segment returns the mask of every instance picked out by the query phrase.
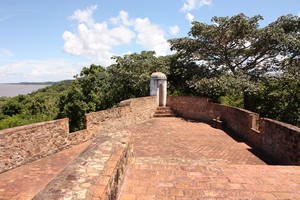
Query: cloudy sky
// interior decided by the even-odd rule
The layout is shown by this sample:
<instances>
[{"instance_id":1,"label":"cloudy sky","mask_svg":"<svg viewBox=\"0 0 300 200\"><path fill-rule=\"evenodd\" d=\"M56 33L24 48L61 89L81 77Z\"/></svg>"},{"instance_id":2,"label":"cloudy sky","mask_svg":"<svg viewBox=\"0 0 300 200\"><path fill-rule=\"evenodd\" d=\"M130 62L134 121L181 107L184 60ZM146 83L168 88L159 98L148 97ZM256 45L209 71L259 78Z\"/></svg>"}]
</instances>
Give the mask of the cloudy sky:
<instances>
[{"instance_id":1,"label":"cloudy sky","mask_svg":"<svg viewBox=\"0 0 300 200\"><path fill-rule=\"evenodd\" d=\"M127 53L139 53L143 50L155 50L158 56L170 54L168 39L186 36L191 26L190 21L198 21L209 23L213 16L232 16L242 12L251 17L258 14L262 15L265 19L259 24L263 27L276 20L279 16L289 14L300 15L300 0L153 0L149 1L143 0L54 0L48 1L44 0L0 0L0 83L5 83L29 81L57 81L71 78L80 71L83 66L88 66L92 63L107 66L113 63L112 55L123 55Z\"/></svg>"}]
</instances>

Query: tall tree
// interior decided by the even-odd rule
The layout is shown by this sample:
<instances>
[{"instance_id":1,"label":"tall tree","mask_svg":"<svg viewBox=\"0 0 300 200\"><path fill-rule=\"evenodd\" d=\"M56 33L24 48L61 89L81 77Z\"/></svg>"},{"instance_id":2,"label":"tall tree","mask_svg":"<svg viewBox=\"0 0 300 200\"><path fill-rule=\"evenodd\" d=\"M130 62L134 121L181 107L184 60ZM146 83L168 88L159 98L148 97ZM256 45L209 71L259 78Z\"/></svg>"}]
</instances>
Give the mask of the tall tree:
<instances>
[{"instance_id":1,"label":"tall tree","mask_svg":"<svg viewBox=\"0 0 300 200\"><path fill-rule=\"evenodd\" d=\"M74 131L85 128L84 116L86 113L108 108L110 106L106 99L106 85L105 81L106 73L105 68L92 64L89 68L85 67L82 70L80 74L75 76L76 79L73 81L69 90L66 95L61 98L59 104L60 112L59 117L68 117L70 121L70 130Z\"/></svg>"},{"instance_id":2,"label":"tall tree","mask_svg":"<svg viewBox=\"0 0 300 200\"><path fill-rule=\"evenodd\" d=\"M287 17L270 25L263 28L259 28L259 21L263 19L260 15L252 17L248 17L243 14L239 14L231 17L212 17L212 24L208 24L200 22L193 22L191 30L187 37L170 40L172 50L176 50L178 58L181 62L198 64L202 68L208 69L211 73L206 78L198 79L190 82L189 86L195 89L198 93L210 96L211 90L206 84L214 83L216 92L212 94L224 95L228 89L234 88L238 91L244 93L244 107L248 107L249 94L258 91L261 85L260 81L264 80L266 74L280 72L282 68L281 62L285 56L289 56L287 49L292 47L287 43L295 43L299 34L294 29L294 25L300 20L296 18ZM282 31L282 27L286 27L287 31ZM290 35L292 31L297 37ZM225 76L225 78L220 78L220 76Z\"/></svg>"},{"instance_id":3,"label":"tall tree","mask_svg":"<svg viewBox=\"0 0 300 200\"><path fill-rule=\"evenodd\" d=\"M167 55L166 57L162 56L156 57L155 52L151 51L143 51L139 54L137 53L121 56L117 56L113 57L116 61L116 63L108 67L107 71L109 75L107 81L110 89L109 93L115 103L125 99L136 97L148 96L150 92L150 77L153 72L159 71L167 74L170 61L170 59Z\"/></svg>"}]
</instances>

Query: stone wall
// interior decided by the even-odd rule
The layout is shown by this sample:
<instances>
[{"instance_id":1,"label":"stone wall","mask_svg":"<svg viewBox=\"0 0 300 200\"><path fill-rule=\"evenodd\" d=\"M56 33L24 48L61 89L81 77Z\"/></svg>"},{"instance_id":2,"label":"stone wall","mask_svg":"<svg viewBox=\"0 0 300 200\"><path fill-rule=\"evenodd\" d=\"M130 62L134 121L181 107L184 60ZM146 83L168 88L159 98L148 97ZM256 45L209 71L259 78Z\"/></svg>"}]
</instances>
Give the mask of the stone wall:
<instances>
[{"instance_id":1,"label":"stone wall","mask_svg":"<svg viewBox=\"0 0 300 200\"><path fill-rule=\"evenodd\" d=\"M126 100L121 102L118 108L116 108L90 113L86 115L86 126L88 130L96 131L109 130L117 130L128 126L134 124L140 123L149 119L152 118L157 106L156 103L156 97L145 97L143 98L137 98Z\"/></svg>"},{"instance_id":2,"label":"stone wall","mask_svg":"<svg viewBox=\"0 0 300 200\"><path fill-rule=\"evenodd\" d=\"M262 149L268 153L272 155L276 155L277 158L283 161L288 164L300 165L300 128L281 122L269 119L263 118L260 121L260 132L263 136L262 137Z\"/></svg>"},{"instance_id":3,"label":"stone wall","mask_svg":"<svg viewBox=\"0 0 300 200\"><path fill-rule=\"evenodd\" d=\"M68 138L69 130L68 119L62 119L58 120L39 123L7 129L0 131L0 173L7 170L23 164L40 158L44 156L50 155L62 149L66 148L69 144Z\"/></svg>"},{"instance_id":4,"label":"stone wall","mask_svg":"<svg viewBox=\"0 0 300 200\"><path fill-rule=\"evenodd\" d=\"M69 133L68 119L63 119L39 123L13 128L7 129L0 131L0 173L24 164L55 153L61 150L88 140L105 130L117 130L132 124L139 123L149 119L153 116L156 108L156 97L145 97L143 98L139 98L131 99L121 102L119 107L92 113L86 114L86 129L80 131Z\"/></svg>"},{"instance_id":5,"label":"stone wall","mask_svg":"<svg viewBox=\"0 0 300 200\"><path fill-rule=\"evenodd\" d=\"M151 118L156 110L156 97L145 97L126 100L121 102L119 107L102 111L90 113L86 115L86 129L69 134L68 119L63 119L52 121L33 124L4 130L0 131L0 173L5 171L54 153L74 145L87 141L103 131L109 130L111 131L121 129L130 125L143 122ZM228 129L242 136L255 146L263 150L287 164L293 164L300 165L300 148L299 144L300 128L273 120L267 119L260 119L258 114L243 109L212 103L207 98L195 97L178 97L170 96L167 102L177 114L185 118L201 121L211 124L217 119L221 123Z\"/></svg>"},{"instance_id":6,"label":"stone wall","mask_svg":"<svg viewBox=\"0 0 300 200\"><path fill-rule=\"evenodd\" d=\"M214 120L219 119L220 123L223 123L225 128L235 133L240 135L250 142L253 145L261 149L286 164L293 164L300 165L300 128L270 119L260 119L258 114L250 111L234 107L222 105L210 102L207 98L197 97L170 96L167 101L169 106L180 116L186 118L205 122L213 125Z\"/></svg>"},{"instance_id":7,"label":"stone wall","mask_svg":"<svg viewBox=\"0 0 300 200\"><path fill-rule=\"evenodd\" d=\"M110 157L105 166L103 173L93 186L88 189L86 198L87 200L100 199L117 199L119 191L124 180L125 176L126 169L131 155L130 154L131 150L130 145L122 145L121 149L120 149Z\"/></svg>"}]
</instances>

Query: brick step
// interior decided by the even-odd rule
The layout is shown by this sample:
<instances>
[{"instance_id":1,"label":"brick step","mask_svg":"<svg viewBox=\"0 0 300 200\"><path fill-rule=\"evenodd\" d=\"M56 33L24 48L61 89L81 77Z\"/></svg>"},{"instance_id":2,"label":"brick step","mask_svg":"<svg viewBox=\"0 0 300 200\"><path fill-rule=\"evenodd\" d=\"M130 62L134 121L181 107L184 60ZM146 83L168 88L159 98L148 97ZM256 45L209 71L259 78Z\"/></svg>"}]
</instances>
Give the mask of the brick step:
<instances>
[{"instance_id":1,"label":"brick step","mask_svg":"<svg viewBox=\"0 0 300 200\"><path fill-rule=\"evenodd\" d=\"M157 107L157 110L172 110L171 107L167 106L163 107Z\"/></svg>"},{"instance_id":2,"label":"brick step","mask_svg":"<svg viewBox=\"0 0 300 200\"><path fill-rule=\"evenodd\" d=\"M153 117L176 117L176 115L174 114L154 114Z\"/></svg>"},{"instance_id":3,"label":"brick step","mask_svg":"<svg viewBox=\"0 0 300 200\"><path fill-rule=\"evenodd\" d=\"M174 117L176 116L172 109L171 108L166 106L167 107L157 107L157 109L154 115L154 117Z\"/></svg>"},{"instance_id":4,"label":"brick step","mask_svg":"<svg viewBox=\"0 0 300 200\"><path fill-rule=\"evenodd\" d=\"M164 114L173 113L171 114L175 113L171 110L158 110L154 113L159 114Z\"/></svg>"}]
</instances>

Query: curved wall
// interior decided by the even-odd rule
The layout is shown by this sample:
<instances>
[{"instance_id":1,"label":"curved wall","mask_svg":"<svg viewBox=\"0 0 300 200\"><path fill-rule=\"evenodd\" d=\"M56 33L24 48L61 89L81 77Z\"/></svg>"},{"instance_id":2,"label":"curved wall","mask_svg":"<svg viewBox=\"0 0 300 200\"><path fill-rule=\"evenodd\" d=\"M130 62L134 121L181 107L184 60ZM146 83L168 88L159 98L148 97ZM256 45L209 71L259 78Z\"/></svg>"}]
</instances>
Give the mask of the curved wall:
<instances>
[{"instance_id":1,"label":"curved wall","mask_svg":"<svg viewBox=\"0 0 300 200\"><path fill-rule=\"evenodd\" d=\"M185 118L201 121L211 124L218 119L224 124L227 129L243 137L253 145L270 154L270 155L286 164L296 165L300 165L300 128L274 120L263 118L259 118L258 114L250 111L234 107L222 105L210 102L207 98L200 97L180 96L168 96L168 105L176 112L175 113Z\"/></svg>"},{"instance_id":2,"label":"curved wall","mask_svg":"<svg viewBox=\"0 0 300 200\"><path fill-rule=\"evenodd\" d=\"M24 164L52 154L88 140L99 134L103 131L120 129L132 124L139 123L149 119L152 117L156 109L156 97L144 97L126 100L121 102L119 107L111 109L86 114L86 129L80 131L69 133L68 118L45 122L32 124L8 129L2 130L0 132L0 173Z\"/></svg>"},{"instance_id":3,"label":"curved wall","mask_svg":"<svg viewBox=\"0 0 300 200\"><path fill-rule=\"evenodd\" d=\"M0 131L0 173L40 158L57 152L90 139L104 131L110 130L111 131L121 129L132 124L137 124L152 118L157 106L156 101L156 97L144 97L122 101L117 109L115 108L86 114L86 129L69 134L68 119L62 119L23 126ZM255 146L270 154L274 157L280 160L285 164L300 165L300 128L284 123L269 119L259 118L259 114L242 109L213 103L209 102L207 98L195 97L169 96L167 102L168 105L172 107L175 112L184 118L201 121L212 124L217 120L231 131L242 136Z\"/></svg>"}]
</instances>

